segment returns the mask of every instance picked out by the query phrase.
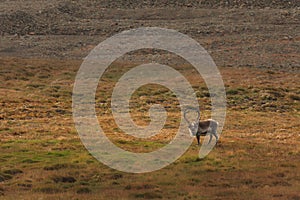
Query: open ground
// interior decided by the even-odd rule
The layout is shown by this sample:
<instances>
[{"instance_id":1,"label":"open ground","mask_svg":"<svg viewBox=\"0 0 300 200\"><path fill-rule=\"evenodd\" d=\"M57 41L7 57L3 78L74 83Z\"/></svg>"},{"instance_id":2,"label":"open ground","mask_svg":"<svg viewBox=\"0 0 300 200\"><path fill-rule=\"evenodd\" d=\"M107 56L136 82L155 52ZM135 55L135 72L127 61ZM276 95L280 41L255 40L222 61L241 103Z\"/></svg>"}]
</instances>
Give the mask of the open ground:
<instances>
[{"instance_id":1,"label":"open ground","mask_svg":"<svg viewBox=\"0 0 300 200\"><path fill-rule=\"evenodd\" d=\"M300 199L300 75L299 71L300 61L299 53L300 47L300 18L299 1L240 1L202 1L198 4L193 1L172 1L168 2L137 1L50 1L0 1L0 39L0 199L203 199ZM227 114L226 121L219 143L205 159L198 159L199 148L195 141L184 155L174 163L158 171L144 174L128 174L111 169L94 159L83 146L76 131L72 117L72 91L76 74L84 58L92 48L107 37L123 30L142 26L156 26L175 29L188 35L195 39L209 51L219 68L224 81L227 95ZM135 66L155 59L176 69L190 81L199 101L200 107L203 112L202 119L210 117L210 95L204 82L191 66L180 58L162 51L145 49L124 56L113 63L100 80L96 98L96 109L99 122L109 138L117 145L129 151L138 152L150 152L168 144L174 136L180 123L180 107L173 93L165 87L154 85L145 85L135 92L131 99L131 115L136 124L145 125L149 123L148 109L150 105L158 103L164 105L169 115L163 130L159 134L148 139L137 139L124 134L115 124L110 108L111 93L116 82L125 72Z\"/></svg>"}]
</instances>

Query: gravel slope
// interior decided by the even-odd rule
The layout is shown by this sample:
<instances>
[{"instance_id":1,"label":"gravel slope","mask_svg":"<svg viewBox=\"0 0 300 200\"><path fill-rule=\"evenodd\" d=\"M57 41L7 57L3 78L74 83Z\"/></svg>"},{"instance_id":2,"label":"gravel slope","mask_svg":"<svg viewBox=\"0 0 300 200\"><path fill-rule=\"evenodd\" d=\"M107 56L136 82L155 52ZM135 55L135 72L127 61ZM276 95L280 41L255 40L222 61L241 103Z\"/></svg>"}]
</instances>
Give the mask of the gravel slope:
<instances>
[{"instance_id":1,"label":"gravel slope","mask_svg":"<svg viewBox=\"0 0 300 200\"><path fill-rule=\"evenodd\" d=\"M174 29L190 36L200 42L210 53L219 66L242 66L300 70L300 1L296 0L285 1L279 0L234 0L220 1L214 0L192 1L186 0L168 1L164 0L152 1L90 1L5 1L1 0L0 5L0 56L35 57L53 57L79 59L84 58L94 46L106 38L124 30L145 26L154 26Z\"/></svg>"}]
</instances>

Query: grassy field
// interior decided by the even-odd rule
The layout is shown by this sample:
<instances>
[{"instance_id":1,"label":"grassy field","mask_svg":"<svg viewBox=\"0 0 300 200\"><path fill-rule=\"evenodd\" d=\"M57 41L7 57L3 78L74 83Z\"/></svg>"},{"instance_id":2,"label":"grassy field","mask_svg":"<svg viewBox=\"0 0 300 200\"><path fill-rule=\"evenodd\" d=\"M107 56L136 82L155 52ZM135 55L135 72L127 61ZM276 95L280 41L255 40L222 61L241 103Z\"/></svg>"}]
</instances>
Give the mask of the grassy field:
<instances>
[{"instance_id":1,"label":"grassy field","mask_svg":"<svg viewBox=\"0 0 300 200\"><path fill-rule=\"evenodd\" d=\"M83 146L75 129L72 117L72 90L75 77L81 63L79 60L60 60L24 59L7 57L0 59L0 191L0 199L166 199L283 199L300 200L300 174L300 74L296 72L281 71L253 68L220 67L220 70L224 80L227 93L228 107L226 123L219 143L205 159L198 159L199 148L195 141L186 153L178 160L169 166L158 171L144 174L128 174L111 169L95 160ZM176 133L179 123L178 103L172 92L163 87L155 85L148 85L139 89L131 98L132 115L135 123L143 125L150 121L146 111L152 103L160 103L167 107L168 119L164 128L158 135L145 140L131 138L122 133L115 124L109 107L110 95L115 83L122 74L132 66L127 63L119 62L110 67L105 76L101 80L96 100L96 108L102 127L113 142L120 147L135 152L149 152L167 144ZM173 66L187 77L195 90L205 117L210 116L210 99L208 91L203 81L189 66Z\"/></svg>"}]
</instances>

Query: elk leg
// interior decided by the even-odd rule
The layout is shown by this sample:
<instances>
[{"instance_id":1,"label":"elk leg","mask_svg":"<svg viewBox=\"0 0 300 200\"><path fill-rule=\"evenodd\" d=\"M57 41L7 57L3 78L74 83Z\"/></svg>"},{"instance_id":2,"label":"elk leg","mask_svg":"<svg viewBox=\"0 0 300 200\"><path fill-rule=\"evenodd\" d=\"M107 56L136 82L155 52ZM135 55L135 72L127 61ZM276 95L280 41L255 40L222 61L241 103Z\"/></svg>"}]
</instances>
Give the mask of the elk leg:
<instances>
[{"instance_id":1,"label":"elk leg","mask_svg":"<svg viewBox=\"0 0 300 200\"><path fill-rule=\"evenodd\" d=\"M209 145L212 139L212 134L209 134L210 138L208 143Z\"/></svg>"},{"instance_id":2,"label":"elk leg","mask_svg":"<svg viewBox=\"0 0 300 200\"><path fill-rule=\"evenodd\" d=\"M198 145L200 145L200 135L197 134L196 136L197 138Z\"/></svg>"},{"instance_id":3,"label":"elk leg","mask_svg":"<svg viewBox=\"0 0 300 200\"><path fill-rule=\"evenodd\" d=\"M217 143L219 139L217 133L213 133L216 139L216 143Z\"/></svg>"}]
</instances>

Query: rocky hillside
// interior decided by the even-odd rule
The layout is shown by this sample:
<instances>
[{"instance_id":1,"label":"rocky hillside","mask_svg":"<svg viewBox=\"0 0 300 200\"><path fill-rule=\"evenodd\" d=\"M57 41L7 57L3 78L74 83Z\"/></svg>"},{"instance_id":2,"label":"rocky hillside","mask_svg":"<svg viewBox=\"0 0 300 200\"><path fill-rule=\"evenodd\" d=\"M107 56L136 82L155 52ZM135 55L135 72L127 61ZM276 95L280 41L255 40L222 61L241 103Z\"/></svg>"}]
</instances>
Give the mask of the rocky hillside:
<instances>
[{"instance_id":1,"label":"rocky hillside","mask_svg":"<svg viewBox=\"0 0 300 200\"><path fill-rule=\"evenodd\" d=\"M299 57L300 51L300 0L202 0L198 1L190 0L160 0L152 1L148 0L140 1L136 0L120 1L111 0L65 1L60 0L48 1L43 0L29 1L14 1L0 0L0 56L51 57L82 58L87 55L92 48L104 39L124 30L146 26L153 26L174 29L190 36L200 42L210 53L218 65L225 66L239 66L298 69L300 68L300 61Z\"/></svg>"}]
</instances>

